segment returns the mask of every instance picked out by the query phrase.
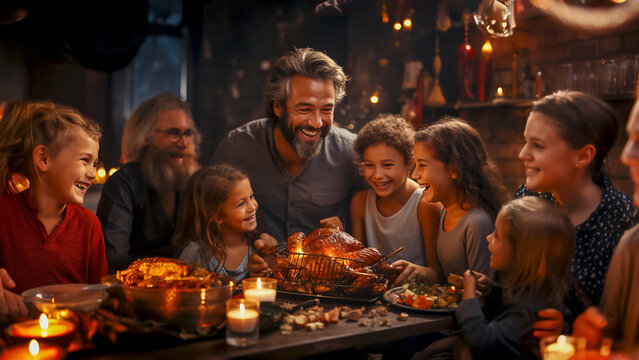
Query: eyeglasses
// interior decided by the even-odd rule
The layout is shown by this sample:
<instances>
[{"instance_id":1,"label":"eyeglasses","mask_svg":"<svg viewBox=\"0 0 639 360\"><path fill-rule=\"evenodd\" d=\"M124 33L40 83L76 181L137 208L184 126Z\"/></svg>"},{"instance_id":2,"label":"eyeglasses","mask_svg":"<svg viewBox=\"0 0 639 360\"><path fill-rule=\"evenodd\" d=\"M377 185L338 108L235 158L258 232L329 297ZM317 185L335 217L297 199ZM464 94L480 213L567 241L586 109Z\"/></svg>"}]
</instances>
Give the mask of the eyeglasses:
<instances>
[{"instance_id":1,"label":"eyeglasses","mask_svg":"<svg viewBox=\"0 0 639 360\"><path fill-rule=\"evenodd\" d=\"M177 128L170 128L166 130L158 129L153 129L156 131L164 133L167 137L169 141L174 142L178 142L183 136L186 140L190 140L192 139L194 135L194 131L192 129L188 129L182 132Z\"/></svg>"}]
</instances>

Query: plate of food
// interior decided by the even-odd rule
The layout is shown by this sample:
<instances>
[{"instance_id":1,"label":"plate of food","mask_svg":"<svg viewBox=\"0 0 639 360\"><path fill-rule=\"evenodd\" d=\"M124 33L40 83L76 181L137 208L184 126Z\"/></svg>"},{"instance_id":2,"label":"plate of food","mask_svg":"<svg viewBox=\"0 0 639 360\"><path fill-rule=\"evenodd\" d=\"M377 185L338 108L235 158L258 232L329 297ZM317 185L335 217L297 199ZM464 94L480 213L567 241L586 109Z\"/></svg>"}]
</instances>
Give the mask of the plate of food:
<instances>
[{"instance_id":1,"label":"plate of food","mask_svg":"<svg viewBox=\"0 0 639 360\"><path fill-rule=\"evenodd\" d=\"M452 285L430 284L420 279L413 279L405 283L401 286L388 290L383 297L387 302L396 307L407 310L441 314L451 314L454 312L462 298L463 290L459 288L460 283L458 278L455 274L456 277L449 276L449 282L454 281L458 286Z\"/></svg>"}]
</instances>

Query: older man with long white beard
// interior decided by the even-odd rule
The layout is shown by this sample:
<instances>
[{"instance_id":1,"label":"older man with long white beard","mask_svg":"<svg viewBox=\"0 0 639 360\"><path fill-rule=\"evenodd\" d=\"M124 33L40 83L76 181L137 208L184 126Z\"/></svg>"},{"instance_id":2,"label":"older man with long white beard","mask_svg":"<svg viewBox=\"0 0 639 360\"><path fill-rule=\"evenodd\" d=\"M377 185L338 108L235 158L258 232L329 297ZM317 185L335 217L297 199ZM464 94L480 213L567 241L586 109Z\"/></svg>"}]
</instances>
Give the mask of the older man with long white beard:
<instances>
[{"instance_id":1,"label":"older man with long white beard","mask_svg":"<svg viewBox=\"0 0 639 360\"><path fill-rule=\"evenodd\" d=\"M138 107L125 126L122 142L122 161L125 165L107 180L103 188L97 211L97 215L101 222L105 238L107 259L110 273L126 268L133 261L139 258L152 256L175 257L177 250L172 246L171 241L175 226L180 194L189 178L199 167L197 159L200 135L195 127L188 105L177 95L164 93L147 100Z\"/></svg>"}]
</instances>

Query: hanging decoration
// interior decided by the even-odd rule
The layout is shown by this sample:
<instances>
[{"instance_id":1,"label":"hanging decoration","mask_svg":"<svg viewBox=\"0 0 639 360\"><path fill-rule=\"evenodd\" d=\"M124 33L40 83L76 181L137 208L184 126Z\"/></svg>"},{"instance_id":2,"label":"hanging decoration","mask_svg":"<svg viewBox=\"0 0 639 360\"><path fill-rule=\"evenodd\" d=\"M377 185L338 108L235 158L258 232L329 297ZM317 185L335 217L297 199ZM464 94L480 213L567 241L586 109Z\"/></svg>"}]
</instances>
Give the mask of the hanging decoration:
<instances>
[{"instance_id":1,"label":"hanging decoration","mask_svg":"<svg viewBox=\"0 0 639 360\"><path fill-rule=\"evenodd\" d=\"M441 65L442 67L441 59L439 55L439 40L437 34L435 44L436 42L435 56L433 60L434 85L429 97L427 105L433 107L441 107L446 104L446 100L443 95L439 82L439 75L441 71Z\"/></svg>"},{"instance_id":2,"label":"hanging decoration","mask_svg":"<svg viewBox=\"0 0 639 360\"><path fill-rule=\"evenodd\" d=\"M468 30L470 19L470 14L467 8L462 12L462 18L464 25L464 42L458 47L458 74L460 94L460 98L464 101L473 100L475 96L472 91L471 78L472 61L474 54L474 50L468 40Z\"/></svg>"},{"instance_id":3,"label":"hanging decoration","mask_svg":"<svg viewBox=\"0 0 639 360\"><path fill-rule=\"evenodd\" d=\"M474 21L481 32L490 37L497 38L511 36L516 26L515 21L513 3L514 5L514 0L482 0L476 13L474 13Z\"/></svg>"}]
</instances>

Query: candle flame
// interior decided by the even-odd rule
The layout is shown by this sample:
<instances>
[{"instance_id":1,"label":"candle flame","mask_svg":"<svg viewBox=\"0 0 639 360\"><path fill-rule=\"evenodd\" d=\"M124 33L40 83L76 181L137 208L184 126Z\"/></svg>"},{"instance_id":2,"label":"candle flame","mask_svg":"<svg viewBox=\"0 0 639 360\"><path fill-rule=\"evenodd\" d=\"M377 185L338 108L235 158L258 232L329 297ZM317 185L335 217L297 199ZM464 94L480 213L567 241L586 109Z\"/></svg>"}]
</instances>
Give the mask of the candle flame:
<instances>
[{"instance_id":1,"label":"candle flame","mask_svg":"<svg viewBox=\"0 0 639 360\"><path fill-rule=\"evenodd\" d=\"M243 303L240 303L239 306L240 313L244 313L246 312L245 307Z\"/></svg>"},{"instance_id":2,"label":"candle flame","mask_svg":"<svg viewBox=\"0 0 639 360\"><path fill-rule=\"evenodd\" d=\"M397 31L401 30L402 26L401 23L397 22L396 22L393 27L395 27L393 28Z\"/></svg>"},{"instance_id":3,"label":"candle flame","mask_svg":"<svg viewBox=\"0 0 639 360\"><path fill-rule=\"evenodd\" d=\"M502 96L503 95L503 91L502 87L498 87L497 90L497 94L498 96Z\"/></svg>"},{"instance_id":4,"label":"candle flame","mask_svg":"<svg viewBox=\"0 0 639 360\"><path fill-rule=\"evenodd\" d=\"M230 288L231 287L235 286L234 285L233 281L229 281Z\"/></svg>"},{"instance_id":5,"label":"candle flame","mask_svg":"<svg viewBox=\"0 0 639 360\"><path fill-rule=\"evenodd\" d=\"M560 335L557 340L557 344L564 345L566 344L566 337L564 335Z\"/></svg>"},{"instance_id":6,"label":"candle flame","mask_svg":"<svg viewBox=\"0 0 639 360\"><path fill-rule=\"evenodd\" d=\"M455 286L451 286L451 289L454 293L456 289Z\"/></svg>"},{"instance_id":7,"label":"candle flame","mask_svg":"<svg viewBox=\"0 0 639 360\"><path fill-rule=\"evenodd\" d=\"M257 281L257 286L256 284L257 289L262 289L261 279L258 276Z\"/></svg>"},{"instance_id":8,"label":"candle flame","mask_svg":"<svg viewBox=\"0 0 639 360\"><path fill-rule=\"evenodd\" d=\"M47 317L44 313L40 315L39 319L39 323L42 330L47 330L49 326L49 322Z\"/></svg>"},{"instance_id":9,"label":"candle flame","mask_svg":"<svg viewBox=\"0 0 639 360\"><path fill-rule=\"evenodd\" d=\"M493 50L492 43L491 45L490 40L486 40L481 49L481 51L482 55L486 56L490 56L492 54Z\"/></svg>"},{"instance_id":10,"label":"candle flame","mask_svg":"<svg viewBox=\"0 0 639 360\"><path fill-rule=\"evenodd\" d=\"M38 355L39 351L39 346L38 342L34 339L32 339L29 343L29 351L32 356L34 356Z\"/></svg>"}]
</instances>

